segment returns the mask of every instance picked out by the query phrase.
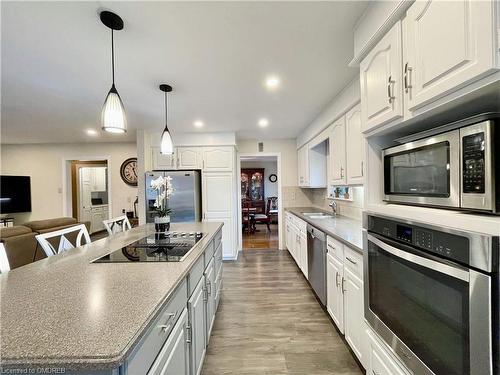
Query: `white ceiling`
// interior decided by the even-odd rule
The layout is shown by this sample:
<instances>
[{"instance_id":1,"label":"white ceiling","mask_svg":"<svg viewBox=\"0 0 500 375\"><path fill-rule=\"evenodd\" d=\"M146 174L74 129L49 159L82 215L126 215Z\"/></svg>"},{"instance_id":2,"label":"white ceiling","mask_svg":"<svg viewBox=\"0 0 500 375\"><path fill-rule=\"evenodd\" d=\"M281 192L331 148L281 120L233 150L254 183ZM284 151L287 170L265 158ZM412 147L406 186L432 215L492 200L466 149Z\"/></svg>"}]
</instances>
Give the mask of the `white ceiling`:
<instances>
[{"instance_id":1,"label":"white ceiling","mask_svg":"<svg viewBox=\"0 0 500 375\"><path fill-rule=\"evenodd\" d=\"M135 129L161 129L164 125L163 93L156 87L161 83L169 83L175 88L170 97L170 127L172 132L235 131L239 138L293 138L314 119L321 110L357 73L356 69L346 67L353 54L353 26L366 7L366 3L350 1L342 2L3 2L1 6L2 79L1 96L1 143L89 142L135 140ZM126 27L115 34L116 58L116 86L126 107L129 130L126 135L99 134L93 138L84 133L87 128L100 129L100 110L111 84L110 59L110 31L99 21L98 14L105 8L120 14ZM281 88L274 92L267 91L263 83L267 74L277 74L281 79ZM264 129L257 127L257 120L262 117L269 118L270 125ZM192 122L198 119L204 120L205 126L201 129L195 129Z\"/></svg>"}]
</instances>

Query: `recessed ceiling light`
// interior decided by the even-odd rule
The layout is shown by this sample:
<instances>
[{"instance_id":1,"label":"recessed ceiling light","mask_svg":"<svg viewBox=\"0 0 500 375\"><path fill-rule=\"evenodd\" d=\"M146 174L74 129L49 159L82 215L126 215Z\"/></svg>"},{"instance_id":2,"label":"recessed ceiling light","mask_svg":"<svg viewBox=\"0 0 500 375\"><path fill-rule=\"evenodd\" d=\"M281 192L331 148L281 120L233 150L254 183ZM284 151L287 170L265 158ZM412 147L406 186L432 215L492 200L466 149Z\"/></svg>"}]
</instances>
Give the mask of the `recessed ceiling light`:
<instances>
[{"instance_id":1,"label":"recessed ceiling light","mask_svg":"<svg viewBox=\"0 0 500 375\"><path fill-rule=\"evenodd\" d=\"M265 118L261 118L258 122L258 125L263 128L267 127L269 124L269 120Z\"/></svg>"},{"instance_id":2,"label":"recessed ceiling light","mask_svg":"<svg viewBox=\"0 0 500 375\"><path fill-rule=\"evenodd\" d=\"M266 79L265 83L266 87L270 90L273 90L278 88L280 84L280 80L279 77L272 75L274 76L268 76Z\"/></svg>"},{"instance_id":3,"label":"recessed ceiling light","mask_svg":"<svg viewBox=\"0 0 500 375\"><path fill-rule=\"evenodd\" d=\"M194 122L194 126L198 128L200 128L204 126L204 125L203 121L199 120L198 120Z\"/></svg>"},{"instance_id":4,"label":"recessed ceiling light","mask_svg":"<svg viewBox=\"0 0 500 375\"><path fill-rule=\"evenodd\" d=\"M98 134L96 130L92 129L87 129L86 132L88 135L93 136L97 135Z\"/></svg>"}]
</instances>

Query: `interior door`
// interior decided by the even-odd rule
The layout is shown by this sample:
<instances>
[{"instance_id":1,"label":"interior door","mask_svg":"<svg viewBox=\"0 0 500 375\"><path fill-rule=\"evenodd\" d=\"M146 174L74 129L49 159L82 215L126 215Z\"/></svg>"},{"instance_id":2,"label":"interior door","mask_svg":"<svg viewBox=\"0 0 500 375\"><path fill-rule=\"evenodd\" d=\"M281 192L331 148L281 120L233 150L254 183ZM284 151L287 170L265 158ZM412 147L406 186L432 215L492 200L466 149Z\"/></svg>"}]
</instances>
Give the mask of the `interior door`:
<instances>
[{"instance_id":1,"label":"interior door","mask_svg":"<svg viewBox=\"0 0 500 375\"><path fill-rule=\"evenodd\" d=\"M496 31L493 26L495 1L460 0L456 1L415 1L408 10L403 23L404 42L403 49L403 60L404 66L406 99L408 110L414 110L464 85L470 81L486 74L493 70L495 63L494 43Z\"/></svg>"},{"instance_id":2,"label":"interior door","mask_svg":"<svg viewBox=\"0 0 500 375\"><path fill-rule=\"evenodd\" d=\"M363 60L360 65L360 78L362 111L363 115L364 130L370 130L390 121L403 117L402 65L401 24L399 20L393 27L368 54ZM441 26L444 30L446 28L441 22Z\"/></svg>"},{"instance_id":3,"label":"interior door","mask_svg":"<svg viewBox=\"0 0 500 375\"><path fill-rule=\"evenodd\" d=\"M91 205L91 177L90 168L83 167L79 169L78 175L79 177L79 199L78 222L92 222Z\"/></svg>"}]
</instances>

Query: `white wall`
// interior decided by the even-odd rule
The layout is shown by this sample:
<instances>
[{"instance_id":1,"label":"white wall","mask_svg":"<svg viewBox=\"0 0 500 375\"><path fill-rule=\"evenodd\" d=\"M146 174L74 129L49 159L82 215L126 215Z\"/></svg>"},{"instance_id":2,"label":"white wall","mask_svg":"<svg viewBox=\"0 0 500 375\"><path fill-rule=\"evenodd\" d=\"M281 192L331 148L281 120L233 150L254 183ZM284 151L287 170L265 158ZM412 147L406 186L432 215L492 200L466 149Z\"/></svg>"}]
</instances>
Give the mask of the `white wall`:
<instances>
[{"instance_id":1,"label":"white wall","mask_svg":"<svg viewBox=\"0 0 500 375\"><path fill-rule=\"evenodd\" d=\"M63 212L63 159L70 158L75 160L98 157L103 159L110 158L109 169L111 174L110 185L111 189L112 215L117 216L121 214L122 209L133 210L133 206L137 193L137 188L131 187L123 182L120 176L120 166L125 159L137 156L136 143L87 143L83 144L44 144L0 145L1 165L0 174L31 176L32 213L8 215L14 217L16 224L31 220L45 219L66 216Z\"/></svg>"},{"instance_id":2,"label":"white wall","mask_svg":"<svg viewBox=\"0 0 500 375\"><path fill-rule=\"evenodd\" d=\"M272 173L277 175L277 161L241 161L241 169L248 168L264 168L264 194L265 198L270 197L278 197L278 181L273 183L269 181L269 177Z\"/></svg>"},{"instance_id":3,"label":"white wall","mask_svg":"<svg viewBox=\"0 0 500 375\"><path fill-rule=\"evenodd\" d=\"M258 142L264 142L264 152L281 152L282 184L282 187L291 186L297 186L297 154L296 139L274 139L266 141L255 140L245 140L237 140L237 149L239 153L245 153L258 154Z\"/></svg>"},{"instance_id":4,"label":"white wall","mask_svg":"<svg viewBox=\"0 0 500 375\"><path fill-rule=\"evenodd\" d=\"M297 143L296 147L298 148L307 143L330 125L337 119L360 101L360 84L359 77L357 77L345 87L324 109L316 118L297 138Z\"/></svg>"}]
</instances>

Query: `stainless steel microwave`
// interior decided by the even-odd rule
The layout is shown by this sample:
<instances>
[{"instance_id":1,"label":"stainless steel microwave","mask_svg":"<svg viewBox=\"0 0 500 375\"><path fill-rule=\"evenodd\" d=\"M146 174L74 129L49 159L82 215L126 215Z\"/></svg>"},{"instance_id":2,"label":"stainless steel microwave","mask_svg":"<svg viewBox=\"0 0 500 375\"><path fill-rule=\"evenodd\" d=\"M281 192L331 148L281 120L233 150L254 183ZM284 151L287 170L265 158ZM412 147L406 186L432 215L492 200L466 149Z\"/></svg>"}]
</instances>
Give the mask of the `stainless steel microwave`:
<instances>
[{"instance_id":1,"label":"stainless steel microwave","mask_svg":"<svg viewBox=\"0 0 500 375\"><path fill-rule=\"evenodd\" d=\"M433 206L487 212L500 214L500 186L496 182L496 178L500 173L500 129L495 130L495 123L492 119L433 136L402 144L383 151L384 175L384 187L385 201L416 205Z\"/></svg>"}]
</instances>

